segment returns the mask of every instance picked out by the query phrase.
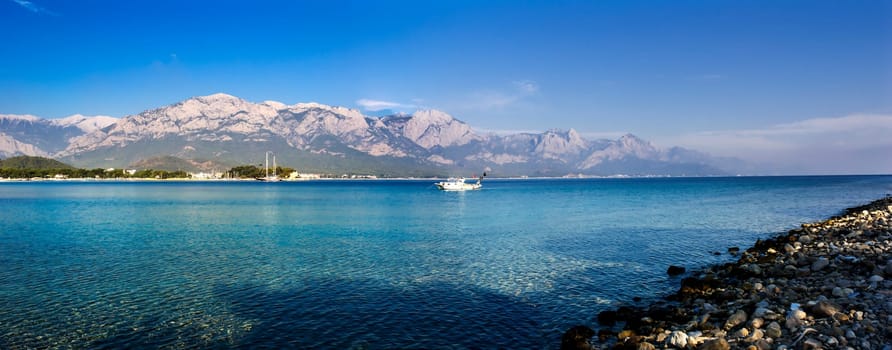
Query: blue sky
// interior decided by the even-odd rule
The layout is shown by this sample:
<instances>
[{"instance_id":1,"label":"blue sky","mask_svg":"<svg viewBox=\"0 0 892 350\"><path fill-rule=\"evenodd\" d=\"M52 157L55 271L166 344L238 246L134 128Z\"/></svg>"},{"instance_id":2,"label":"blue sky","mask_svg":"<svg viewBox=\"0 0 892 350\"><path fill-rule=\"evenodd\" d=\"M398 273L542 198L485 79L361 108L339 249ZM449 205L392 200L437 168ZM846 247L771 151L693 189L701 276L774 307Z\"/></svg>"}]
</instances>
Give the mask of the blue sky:
<instances>
[{"instance_id":1,"label":"blue sky","mask_svg":"<svg viewBox=\"0 0 892 350\"><path fill-rule=\"evenodd\" d=\"M727 138L743 139L740 135L782 129L792 125L836 125L809 121L870 116L867 129L892 128L892 2L886 1L281 1L89 1L0 0L0 114L32 114L51 119L73 114L125 116L199 95L224 92L252 101L317 102L365 110L434 108L446 111L480 130L517 130L574 129L593 138L628 132L668 145L672 143L702 148ZM728 149L747 145L727 144Z\"/></svg>"}]
</instances>

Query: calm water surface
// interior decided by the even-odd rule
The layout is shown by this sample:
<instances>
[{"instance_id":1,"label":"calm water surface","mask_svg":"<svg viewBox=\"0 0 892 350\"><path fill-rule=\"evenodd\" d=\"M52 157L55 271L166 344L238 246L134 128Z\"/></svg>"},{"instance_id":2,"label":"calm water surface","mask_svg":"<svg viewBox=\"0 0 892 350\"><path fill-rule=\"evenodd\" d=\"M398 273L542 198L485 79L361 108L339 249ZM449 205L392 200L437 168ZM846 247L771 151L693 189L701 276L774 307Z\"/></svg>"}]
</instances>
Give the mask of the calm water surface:
<instances>
[{"instance_id":1,"label":"calm water surface","mask_svg":"<svg viewBox=\"0 0 892 350\"><path fill-rule=\"evenodd\" d=\"M629 303L633 297L655 298L673 290L679 281L664 274L669 263L693 268L732 259L724 253L730 246L746 247L761 238L839 213L842 209L892 194L891 176L487 181L482 191L459 193L438 192L429 181L343 181L288 183L0 183L0 348L362 348L556 348L562 332L575 324L593 324L595 314L617 303Z\"/></svg>"}]
</instances>

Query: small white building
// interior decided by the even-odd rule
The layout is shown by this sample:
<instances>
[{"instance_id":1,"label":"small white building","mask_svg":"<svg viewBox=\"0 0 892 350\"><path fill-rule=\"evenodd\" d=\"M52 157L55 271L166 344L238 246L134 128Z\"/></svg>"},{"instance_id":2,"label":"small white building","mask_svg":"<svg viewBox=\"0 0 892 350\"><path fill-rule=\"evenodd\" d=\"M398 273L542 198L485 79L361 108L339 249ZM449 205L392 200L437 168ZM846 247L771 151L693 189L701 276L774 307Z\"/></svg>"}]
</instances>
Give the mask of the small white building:
<instances>
[{"instance_id":1,"label":"small white building","mask_svg":"<svg viewBox=\"0 0 892 350\"><path fill-rule=\"evenodd\" d=\"M296 171L294 171L289 175L288 180L305 180L320 179L322 175L318 174L300 173Z\"/></svg>"},{"instance_id":2,"label":"small white building","mask_svg":"<svg viewBox=\"0 0 892 350\"><path fill-rule=\"evenodd\" d=\"M192 179L205 180L217 179L221 179L223 177L223 173L219 172L199 172L197 173L189 173Z\"/></svg>"}]
</instances>

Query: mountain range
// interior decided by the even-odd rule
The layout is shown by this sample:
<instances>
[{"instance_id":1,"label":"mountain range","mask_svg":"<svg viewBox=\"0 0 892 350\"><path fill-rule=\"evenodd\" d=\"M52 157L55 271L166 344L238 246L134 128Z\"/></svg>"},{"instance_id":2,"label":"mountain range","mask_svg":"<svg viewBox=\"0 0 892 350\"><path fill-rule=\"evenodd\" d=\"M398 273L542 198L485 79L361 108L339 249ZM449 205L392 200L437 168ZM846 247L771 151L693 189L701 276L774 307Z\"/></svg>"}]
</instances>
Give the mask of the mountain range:
<instances>
[{"instance_id":1,"label":"mountain range","mask_svg":"<svg viewBox=\"0 0 892 350\"><path fill-rule=\"evenodd\" d=\"M89 117L77 115L61 119L44 119L29 115L0 115L0 157L23 155L51 157L79 167L130 167L153 159L174 157L200 166L201 170L222 169L236 165L262 163L266 152L272 150L280 164L295 168L302 172L371 174L383 176L465 175L487 169L495 176L561 176L572 175L687 176L724 175L734 173L727 159L720 159L692 150L676 147L661 149L631 134L615 139L587 140L573 129L503 135L479 133L467 124L442 111L422 110L409 114L396 113L383 116L368 116L357 110L315 103L285 104L273 101L255 103L221 93L191 98L177 103L121 118L102 116Z\"/></svg>"}]
</instances>

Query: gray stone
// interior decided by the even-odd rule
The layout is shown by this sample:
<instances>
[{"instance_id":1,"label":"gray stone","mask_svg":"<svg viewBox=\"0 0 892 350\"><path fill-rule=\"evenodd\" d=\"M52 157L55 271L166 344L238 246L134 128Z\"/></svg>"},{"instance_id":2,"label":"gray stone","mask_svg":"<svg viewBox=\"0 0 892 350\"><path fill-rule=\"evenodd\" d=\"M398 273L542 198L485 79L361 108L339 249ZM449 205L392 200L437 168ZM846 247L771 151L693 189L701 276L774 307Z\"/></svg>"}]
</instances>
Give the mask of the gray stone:
<instances>
[{"instance_id":1,"label":"gray stone","mask_svg":"<svg viewBox=\"0 0 892 350\"><path fill-rule=\"evenodd\" d=\"M773 339L780 338L782 335L782 329L780 325L776 322L772 322L766 327L765 334L766 336Z\"/></svg>"},{"instance_id":2,"label":"gray stone","mask_svg":"<svg viewBox=\"0 0 892 350\"><path fill-rule=\"evenodd\" d=\"M825 268L830 264L829 259L828 259L824 257L819 257L813 264L812 262L811 269L813 271L819 271Z\"/></svg>"},{"instance_id":3,"label":"gray stone","mask_svg":"<svg viewBox=\"0 0 892 350\"><path fill-rule=\"evenodd\" d=\"M722 338L715 339L706 341L697 348L699 350L730 350L730 345L726 339Z\"/></svg>"},{"instance_id":4,"label":"gray stone","mask_svg":"<svg viewBox=\"0 0 892 350\"><path fill-rule=\"evenodd\" d=\"M811 308L811 312L817 317L830 317L837 313L841 311L841 307L828 301L821 300L817 303Z\"/></svg>"},{"instance_id":5,"label":"gray stone","mask_svg":"<svg viewBox=\"0 0 892 350\"><path fill-rule=\"evenodd\" d=\"M656 348L653 344L646 342L641 342L637 344L636 350L656 350Z\"/></svg>"},{"instance_id":6,"label":"gray stone","mask_svg":"<svg viewBox=\"0 0 892 350\"><path fill-rule=\"evenodd\" d=\"M846 295L843 291L843 289L838 286L833 288L831 294L835 297L845 297Z\"/></svg>"},{"instance_id":7,"label":"gray stone","mask_svg":"<svg viewBox=\"0 0 892 350\"><path fill-rule=\"evenodd\" d=\"M681 331L673 331L666 340L666 345L672 346L677 348L682 349L686 347L688 343L688 335Z\"/></svg>"},{"instance_id":8,"label":"gray stone","mask_svg":"<svg viewBox=\"0 0 892 350\"><path fill-rule=\"evenodd\" d=\"M823 345L823 343L816 339L812 338L807 338L803 343L803 349L807 350L811 349L818 350L822 349Z\"/></svg>"},{"instance_id":9,"label":"gray stone","mask_svg":"<svg viewBox=\"0 0 892 350\"><path fill-rule=\"evenodd\" d=\"M757 340L754 344L758 350L768 350L772 349L772 343L764 339Z\"/></svg>"},{"instance_id":10,"label":"gray stone","mask_svg":"<svg viewBox=\"0 0 892 350\"><path fill-rule=\"evenodd\" d=\"M747 342L752 343L762 339L764 336L764 332L760 329L756 329L744 340Z\"/></svg>"},{"instance_id":11,"label":"gray stone","mask_svg":"<svg viewBox=\"0 0 892 350\"><path fill-rule=\"evenodd\" d=\"M824 342L825 344L826 345L831 348L835 348L839 345L839 341L834 337L827 337Z\"/></svg>"},{"instance_id":12,"label":"gray stone","mask_svg":"<svg viewBox=\"0 0 892 350\"><path fill-rule=\"evenodd\" d=\"M747 318L746 312L742 310L737 310L734 314L730 316L728 320L725 322L724 327L725 331L730 330L735 327L746 322Z\"/></svg>"},{"instance_id":13,"label":"gray stone","mask_svg":"<svg viewBox=\"0 0 892 350\"><path fill-rule=\"evenodd\" d=\"M754 317L754 318L750 320L749 325L754 329L758 329L763 327L764 321L761 317Z\"/></svg>"},{"instance_id":14,"label":"gray stone","mask_svg":"<svg viewBox=\"0 0 892 350\"><path fill-rule=\"evenodd\" d=\"M799 316L796 312L792 312L786 315L788 316L786 317L784 325L788 327L786 328L792 331L797 329L798 327L802 325L802 319L806 317L799 317ZM802 310L798 310L796 311L800 311Z\"/></svg>"},{"instance_id":15,"label":"gray stone","mask_svg":"<svg viewBox=\"0 0 892 350\"><path fill-rule=\"evenodd\" d=\"M769 311L770 310L764 307L757 307L753 314L753 317L756 318L760 318L765 316Z\"/></svg>"}]
</instances>

